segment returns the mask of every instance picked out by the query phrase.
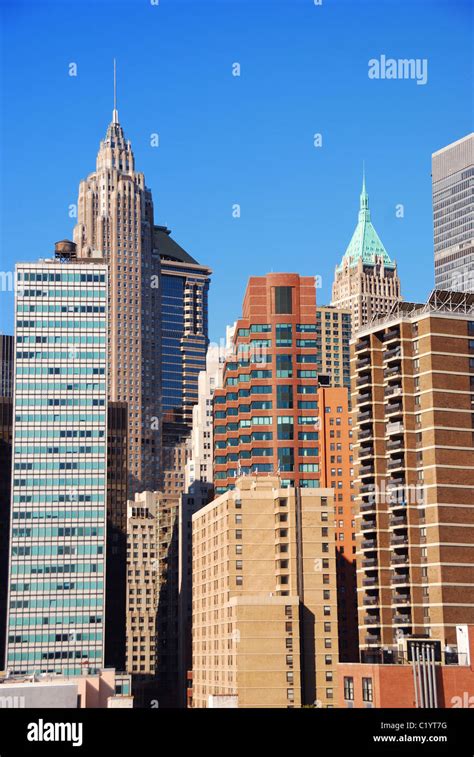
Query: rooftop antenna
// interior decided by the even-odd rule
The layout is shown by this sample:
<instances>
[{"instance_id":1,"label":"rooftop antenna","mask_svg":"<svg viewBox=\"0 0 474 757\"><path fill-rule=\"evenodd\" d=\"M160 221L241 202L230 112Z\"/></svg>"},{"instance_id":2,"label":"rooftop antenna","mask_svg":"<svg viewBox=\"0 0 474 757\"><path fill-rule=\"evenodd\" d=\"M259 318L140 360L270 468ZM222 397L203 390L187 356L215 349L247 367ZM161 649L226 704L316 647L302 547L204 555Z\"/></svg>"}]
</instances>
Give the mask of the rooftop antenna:
<instances>
[{"instance_id":1,"label":"rooftop antenna","mask_svg":"<svg viewBox=\"0 0 474 757\"><path fill-rule=\"evenodd\" d=\"M117 97L116 76L116 59L114 58L114 97L113 119L113 123L119 123L118 117L117 104Z\"/></svg>"}]
</instances>

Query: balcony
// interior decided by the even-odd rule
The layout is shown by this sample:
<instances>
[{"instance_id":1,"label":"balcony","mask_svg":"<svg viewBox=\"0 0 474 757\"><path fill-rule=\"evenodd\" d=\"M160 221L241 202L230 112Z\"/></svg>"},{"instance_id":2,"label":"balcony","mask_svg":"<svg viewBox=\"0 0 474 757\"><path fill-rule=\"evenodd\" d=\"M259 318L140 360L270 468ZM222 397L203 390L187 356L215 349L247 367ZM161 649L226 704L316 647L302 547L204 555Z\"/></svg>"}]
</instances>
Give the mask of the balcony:
<instances>
[{"instance_id":1,"label":"balcony","mask_svg":"<svg viewBox=\"0 0 474 757\"><path fill-rule=\"evenodd\" d=\"M390 349L386 350L383 354L383 357L384 361L389 361L395 359L400 359L401 357L401 347L399 346L395 346Z\"/></svg>"},{"instance_id":2,"label":"balcony","mask_svg":"<svg viewBox=\"0 0 474 757\"><path fill-rule=\"evenodd\" d=\"M393 533L390 538L390 542L392 545L403 546L408 546L408 538L407 534L403 534Z\"/></svg>"},{"instance_id":3,"label":"balcony","mask_svg":"<svg viewBox=\"0 0 474 757\"><path fill-rule=\"evenodd\" d=\"M373 492L375 489L375 484L371 483L367 484L365 484L360 487L360 490L361 494L365 494Z\"/></svg>"},{"instance_id":4,"label":"balcony","mask_svg":"<svg viewBox=\"0 0 474 757\"><path fill-rule=\"evenodd\" d=\"M361 543L361 548L364 550L375 550L377 545L376 540L375 538L371 539L364 539Z\"/></svg>"},{"instance_id":5,"label":"balcony","mask_svg":"<svg viewBox=\"0 0 474 757\"><path fill-rule=\"evenodd\" d=\"M385 343L394 339L400 339L400 331L399 327L395 328L392 328L385 332L382 337L382 341Z\"/></svg>"},{"instance_id":6,"label":"balcony","mask_svg":"<svg viewBox=\"0 0 474 757\"><path fill-rule=\"evenodd\" d=\"M358 434L358 439L361 441L372 437L373 433L371 428L366 428L364 429L359 431Z\"/></svg>"},{"instance_id":7,"label":"balcony","mask_svg":"<svg viewBox=\"0 0 474 757\"><path fill-rule=\"evenodd\" d=\"M401 365L400 363L396 363L395 365L389 367L384 370L384 376L387 378L398 375L399 374L401 369Z\"/></svg>"},{"instance_id":8,"label":"balcony","mask_svg":"<svg viewBox=\"0 0 474 757\"><path fill-rule=\"evenodd\" d=\"M365 643L368 644L380 644L381 639L380 634L368 634L365 638Z\"/></svg>"},{"instance_id":9,"label":"balcony","mask_svg":"<svg viewBox=\"0 0 474 757\"><path fill-rule=\"evenodd\" d=\"M387 490L390 490L389 493L394 493L399 494L400 490L404 489L406 483L404 474L400 475L401 476L392 477L387 480Z\"/></svg>"},{"instance_id":10,"label":"balcony","mask_svg":"<svg viewBox=\"0 0 474 757\"><path fill-rule=\"evenodd\" d=\"M404 555L392 555L391 559L390 561L392 565L407 565L408 563L408 554Z\"/></svg>"},{"instance_id":11,"label":"balcony","mask_svg":"<svg viewBox=\"0 0 474 757\"><path fill-rule=\"evenodd\" d=\"M367 558L362 560L362 567L365 568L372 568L377 567L378 563L377 558Z\"/></svg>"},{"instance_id":12,"label":"balcony","mask_svg":"<svg viewBox=\"0 0 474 757\"><path fill-rule=\"evenodd\" d=\"M373 465L369 464L370 465L364 465L360 466L358 472L360 476L368 476L366 475L374 476L375 471Z\"/></svg>"},{"instance_id":13,"label":"balcony","mask_svg":"<svg viewBox=\"0 0 474 757\"><path fill-rule=\"evenodd\" d=\"M359 370L370 367L371 359L370 361L370 356L366 356L361 358L357 360L356 365L356 369Z\"/></svg>"},{"instance_id":14,"label":"balcony","mask_svg":"<svg viewBox=\"0 0 474 757\"><path fill-rule=\"evenodd\" d=\"M376 613L378 614L370 615L365 615L363 621L365 626L379 626L380 624L380 618L378 612Z\"/></svg>"},{"instance_id":15,"label":"balcony","mask_svg":"<svg viewBox=\"0 0 474 757\"><path fill-rule=\"evenodd\" d=\"M366 531L375 530L377 526L376 525L376 520L374 517L373 519L363 520L361 522L361 529L362 531Z\"/></svg>"},{"instance_id":16,"label":"balcony","mask_svg":"<svg viewBox=\"0 0 474 757\"><path fill-rule=\"evenodd\" d=\"M359 450L359 458L361 458L369 456L373 456L374 452L374 448L372 444L364 446L361 446Z\"/></svg>"},{"instance_id":17,"label":"balcony","mask_svg":"<svg viewBox=\"0 0 474 757\"><path fill-rule=\"evenodd\" d=\"M391 451L395 451L403 448L404 447L404 443L403 439L389 439L391 440L387 441L386 446L387 450Z\"/></svg>"},{"instance_id":18,"label":"balcony","mask_svg":"<svg viewBox=\"0 0 474 757\"><path fill-rule=\"evenodd\" d=\"M360 386L368 384L372 383L371 382L371 375L369 372L368 374L362 375L356 380L356 386Z\"/></svg>"},{"instance_id":19,"label":"balcony","mask_svg":"<svg viewBox=\"0 0 474 757\"><path fill-rule=\"evenodd\" d=\"M391 436L401 434L404 432L404 427L402 423L398 422L394 423L388 423L386 429L386 431L387 435Z\"/></svg>"},{"instance_id":20,"label":"balcony","mask_svg":"<svg viewBox=\"0 0 474 757\"><path fill-rule=\"evenodd\" d=\"M407 605L411 603L411 598L409 593L402 594L394 593L392 596L392 604L397 605Z\"/></svg>"},{"instance_id":21,"label":"balcony","mask_svg":"<svg viewBox=\"0 0 474 757\"><path fill-rule=\"evenodd\" d=\"M411 615L408 614L404 615L396 614L393 618L393 623L397 625L411 625Z\"/></svg>"},{"instance_id":22,"label":"balcony","mask_svg":"<svg viewBox=\"0 0 474 757\"><path fill-rule=\"evenodd\" d=\"M370 339L361 339L355 346L355 351L358 353L370 348Z\"/></svg>"},{"instance_id":23,"label":"balcony","mask_svg":"<svg viewBox=\"0 0 474 757\"><path fill-rule=\"evenodd\" d=\"M371 577L367 577L362 580L362 585L368 587L373 587L377 585L378 583L378 576L369 576Z\"/></svg>"},{"instance_id":24,"label":"balcony","mask_svg":"<svg viewBox=\"0 0 474 757\"><path fill-rule=\"evenodd\" d=\"M357 421L362 424L363 423L371 422L373 419L372 412L371 410L367 410L363 412L362 412L357 415Z\"/></svg>"},{"instance_id":25,"label":"balcony","mask_svg":"<svg viewBox=\"0 0 474 757\"><path fill-rule=\"evenodd\" d=\"M379 600L378 595L376 596L370 596L366 595L363 600L363 605L368 606L373 606L378 604Z\"/></svg>"},{"instance_id":26,"label":"balcony","mask_svg":"<svg viewBox=\"0 0 474 757\"><path fill-rule=\"evenodd\" d=\"M392 576L392 581L391 579L392 584L397 585L409 584L410 582L408 568L407 568L401 573L394 573Z\"/></svg>"},{"instance_id":27,"label":"balcony","mask_svg":"<svg viewBox=\"0 0 474 757\"><path fill-rule=\"evenodd\" d=\"M400 384L395 384L389 386L385 388L384 392L384 396L387 398L392 397L402 396L403 392L402 393L402 388Z\"/></svg>"},{"instance_id":28,"label":"balcony","mask_svg":"<svg viewBox=\"0 0 474 757\"><path fill-rule=\"evenodd\" d=\"M398 527L402 526L402 527L407 525L407 519L406 512L401 515L394 516L392 515L389 520L389 525L392 527Z\"/></svg>"},{"instance_id":29,"label":"balcony","mask_svg":"<svg viewBox=\"0 0 474 757\"><path fill-rule=\"evenodd\" d=\"M387 470L389 471L393 471L404 467L404 457L402 456L400 457L394 458L390 458L389 462L387 464Z\"/></svg>"},{"instance_id":30,"label":"balcony","mask_svg":"<svg viewBox=\"0 0 474 757\"><path fill-rule=\"evenodd\" d=\"M375 502L363 502L360 506L360 510L361 512L365 512L372 511L376 509L376 505Z\"/></svg>"},{"instance_id":31,"label":"balcony","mask_svg":"<svg viewBox=\"0 0 474 757\"><path fill-rule=\"evenodd\" d=\"M370 392L360 392L357 397L357 401L359 405L360 405L373 402L372 401L372 393Z\"/></svg>"},{"instance_id":32,"label":"balcony","mask_svg":"<svg viewBox=\"0 0 474 757\"><path fill-rule=\"evenodd\" d=\"M385 409L386 415L401 415L403 412L403 405L401 401L397 401L399 402L391 403L387 404Z\"/></svg>"}]
</instances>

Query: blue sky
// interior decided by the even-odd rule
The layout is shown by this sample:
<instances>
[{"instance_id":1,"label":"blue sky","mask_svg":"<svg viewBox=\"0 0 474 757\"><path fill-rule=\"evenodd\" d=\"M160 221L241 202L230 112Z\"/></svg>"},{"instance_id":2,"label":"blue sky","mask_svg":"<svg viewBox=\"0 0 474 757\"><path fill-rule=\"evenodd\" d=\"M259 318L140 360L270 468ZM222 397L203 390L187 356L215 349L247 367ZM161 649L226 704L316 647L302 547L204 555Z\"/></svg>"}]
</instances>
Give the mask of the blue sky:
<instances>
[{"instance_id":1,"label":"blue sky","mask_svg":"<svg viewBox=\"0 0 474 757\"><path fill-rule=\"evenodd\" d=\"M363 160L365 164L373 222L390 255L398 261L404 299L424 299L433 284L433 257L430 172L432 152L472 131L472 55L470 1L458 0L323 0L321 7L308 0L160 0L158 7L147 0L64 0L56 2L0 0L3 30L1 56L0 271L10 271L16 261L49 256L55 240L72 236L73 221L68 214L69 205L76 202L78 182L94 169L97 150L112 114L112 58L117 57L119 117L154 196L156 222L169 225L177 242L214 271L210 297L210 338L215 340L225 333L225 326L239 316L247 278L271 271L291 271L323 277L318 302L329 302L334 268L344 253L356 222ZM369 80L368 61L379 56L428 59L428 83L422 87L412 80ZM13 299L11 294L0 293L0 331L12 332ZM232 63L241 63L241 77L232 77ZM313 134L322 133L322 148L313 147ZM161 136L158 149L149 144L153 132ZM241 218L232 218L232 205L241 205ZM69 63L77 64L77 77L69 77ZM396 205L404 205L404 218L396 218Z\"/></svg>"}]
</instances>

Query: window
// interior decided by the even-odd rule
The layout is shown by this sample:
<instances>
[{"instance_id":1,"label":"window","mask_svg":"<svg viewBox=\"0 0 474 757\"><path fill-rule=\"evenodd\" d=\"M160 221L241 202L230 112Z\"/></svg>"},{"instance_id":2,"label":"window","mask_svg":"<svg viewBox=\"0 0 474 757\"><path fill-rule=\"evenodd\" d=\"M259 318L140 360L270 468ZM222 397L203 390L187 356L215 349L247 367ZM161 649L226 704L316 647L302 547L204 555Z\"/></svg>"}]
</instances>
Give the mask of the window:
<instances>
[{"instance_id":1,"label":"window","mask_svg":"<svg viewBox=\"0 0 474 757\"><path fill-rule=\"evenodd\" d=\"M373 691L372 678L367 678L363 677L362 680L362 697L364 702L373 702Z\"/></svg>"},{"instance_id":2,"label":"window","mask_svg":"<svg viewBox=\"0 0 474 757\"><path fill-rule=\"evenodd\" d=\"M292 342L292 328L291 324L276 324L276 346L279 347L291 346Z\"/></svg>"},{"instance_id":3,"label":"window","mask_svg":"<svg viewBox=\"0 0 474 757\"><path fill-rule=\"evenodd\" d=\"M284 286L278 286L274 288L274 314L292 314L292 287Z\"/></svg>"},{"instance_id":4,"label":"window","mask_svg":"<svg viewBox=\"0 0 474 757\"><path fill-rule=\"evenodd\" d=\"M282 447L278 449L278 467L280 472L290 472L294 470L294 447Z\"/></svg>"},{"instance_id":5,"label":"window","mask_svg":"<svg viewBox=\"0 0 474 757\"><path fill-rule=\"evenodd\" d=\"M276 360L277 378L292 378L292 359L291 355L277 355Z\"/></svg>"},{"instance_id":6,"label":"window","mask_svg":"<svg viewBox=\"0 0 474 757\"><path fill-rule=\"evenodd\" d=\"M289 409L293 408L293 389L291 385L277 385L277 408L282 409Z\"/></svg>"},{"instance_id":7,"label":"window","mask_svg":"<svg viewBox=\"0 0 474 757\"><path fill-rule=\"evenodd\" d=\"M354 701L354 682L353 677L344 677L344 699L347 701Z\"/></svg>"}]
</instances>

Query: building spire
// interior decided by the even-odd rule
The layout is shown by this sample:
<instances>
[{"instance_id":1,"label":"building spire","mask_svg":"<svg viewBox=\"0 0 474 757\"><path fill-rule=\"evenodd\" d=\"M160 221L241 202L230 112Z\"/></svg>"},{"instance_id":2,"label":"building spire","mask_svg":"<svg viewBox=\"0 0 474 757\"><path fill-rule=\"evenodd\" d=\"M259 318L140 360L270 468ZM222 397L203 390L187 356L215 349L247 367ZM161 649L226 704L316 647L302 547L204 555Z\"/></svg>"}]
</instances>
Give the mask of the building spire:
<instances>
[{"instance_id":1,"label":"building spire","mask_svg":"<svg viewBox=\"0 0 474 757\"><path fill-rule=\"evenodd\" d=\"M119 124L117 105L117 98L116 75L116 60L114 57L114 102L113 115L112 122L115 123Z\"/></svg>"},{"instance_id":2,"label":"building spire","mask_svg":"<svg viewBox=\"0 0 474 757\"><path fill-rule=\"evenodd\" d=\"M360 211L363 211L364 213L368 213L369 204L368 203L368 195L366 190L365 171L365 161L363 161L363 170L362 185L362 189L360 197ZM366 215L367 220L370 216Z\"/></svg>"}]
</instances>

